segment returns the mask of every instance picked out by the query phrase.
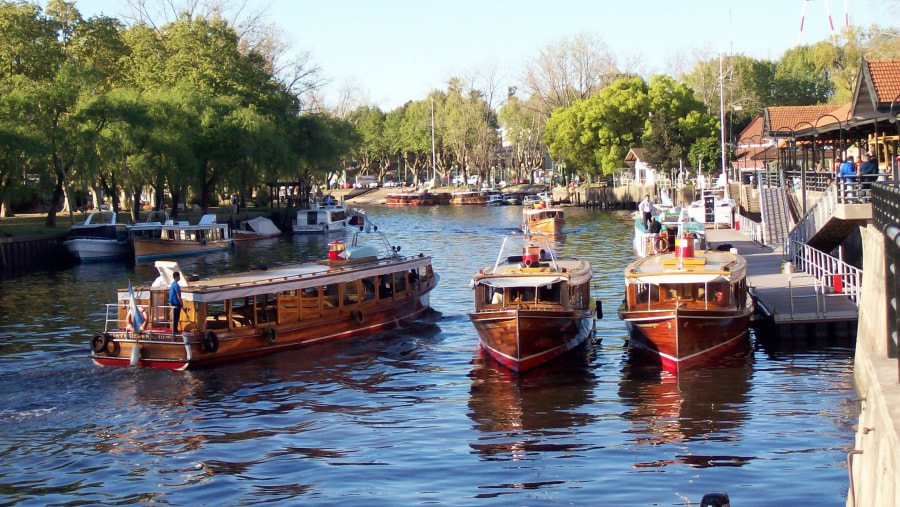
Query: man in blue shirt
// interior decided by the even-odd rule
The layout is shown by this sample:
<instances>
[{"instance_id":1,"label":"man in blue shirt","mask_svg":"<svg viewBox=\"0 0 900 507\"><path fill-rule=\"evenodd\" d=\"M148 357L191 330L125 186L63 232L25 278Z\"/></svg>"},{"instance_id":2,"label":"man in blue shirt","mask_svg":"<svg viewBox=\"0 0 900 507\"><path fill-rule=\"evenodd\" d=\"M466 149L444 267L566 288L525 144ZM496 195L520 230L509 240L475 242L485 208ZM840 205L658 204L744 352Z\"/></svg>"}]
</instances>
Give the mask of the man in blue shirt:
<instances>
[{"instance_id":1,"label":"man in blue shirt","mask_svg":"<svg viewBox=\"0 0 900 507\"><path fill-rule=\"evenodd\" d=\"M844 194L844 196L850 199L855 197L856 168L854 162L854 157L848 156L845 162L841 164L840 169L839 176Z\"/></svg>"},{"instance_id":2,"label":"man in blue shirt","mask_svg":"<svg viewBox=\"0 0 900 507\"><path fill-rule=\"evenodd\" d=\"M168 301L169 305L173 307L173 315L172 328L173 336L177 331L183 304L179 282L180 278L180 272L173 272L173 278L174 280L170 286L169 291L169 299Z\"/></svg>"}]
</instances>

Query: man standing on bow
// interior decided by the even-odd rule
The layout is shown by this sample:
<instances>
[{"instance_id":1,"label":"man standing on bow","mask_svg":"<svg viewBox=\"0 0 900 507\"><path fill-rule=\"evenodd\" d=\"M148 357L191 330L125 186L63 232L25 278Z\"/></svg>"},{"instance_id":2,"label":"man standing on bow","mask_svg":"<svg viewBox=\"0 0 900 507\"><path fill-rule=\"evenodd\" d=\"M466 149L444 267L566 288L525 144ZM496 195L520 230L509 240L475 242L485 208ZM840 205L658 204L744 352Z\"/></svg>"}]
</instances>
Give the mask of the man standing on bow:
<instances>
[{"instance_id":1,"label":"man standing on bow","mask_svg":"<svg viewBox=\"0 0 900 507\"><path fill-rule=\"evenodd\" d=\"M644 199L639 203L638 208L642 215L642 221L645 229L648 229L650 220L652 216L652 203L649 194L647 194Z\"/></svg>"}]
</instances>

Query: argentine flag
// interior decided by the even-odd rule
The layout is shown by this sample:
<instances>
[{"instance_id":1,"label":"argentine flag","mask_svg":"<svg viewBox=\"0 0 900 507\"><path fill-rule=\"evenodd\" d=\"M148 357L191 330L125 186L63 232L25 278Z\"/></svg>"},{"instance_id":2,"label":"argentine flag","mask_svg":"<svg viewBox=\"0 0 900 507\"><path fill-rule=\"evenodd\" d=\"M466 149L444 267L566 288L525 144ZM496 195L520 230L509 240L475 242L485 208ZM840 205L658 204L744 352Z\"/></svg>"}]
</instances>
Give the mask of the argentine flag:
<instances>
[{"instance_id":1,"label":"argentine flag","mask_svg":"<svg viewBox=\"0 0 900 507\"><path fill-rule=\"evenodd\" d=\"M131 282L129 281L129 304L132 317L132 327L135 332L140 332L141 328L145 321L138 308L134 296Z\"/></svg>"}]
</instances>

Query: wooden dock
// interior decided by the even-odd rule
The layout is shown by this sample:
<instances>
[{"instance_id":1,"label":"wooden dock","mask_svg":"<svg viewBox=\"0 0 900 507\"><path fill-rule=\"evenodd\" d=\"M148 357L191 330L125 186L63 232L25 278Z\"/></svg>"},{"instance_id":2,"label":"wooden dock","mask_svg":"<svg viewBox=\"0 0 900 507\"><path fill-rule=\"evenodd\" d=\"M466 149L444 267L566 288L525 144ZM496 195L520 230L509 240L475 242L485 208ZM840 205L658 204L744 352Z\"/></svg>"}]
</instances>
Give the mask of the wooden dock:
<instances>
[{"instance_id":1,"label":"wooden dock","mask_svg":"<svg viewBox=\"0 0 900 507\"><path fill-rule=\"evenodd\" d=\"M816 281L812 276L801 273L784 273L782 252L780 247L761 246L743 235L740 231L729 229L706 229L708 247L712 249L724 244L731 244L748 261L748 283L756 302L758 311L771 318L776 326L784 326L813 324L820 325L825 323L842 324L855 331L859 313L856 304L843 294L834 292L830 287L816 289Z\"/></svg>"}]
</instances>

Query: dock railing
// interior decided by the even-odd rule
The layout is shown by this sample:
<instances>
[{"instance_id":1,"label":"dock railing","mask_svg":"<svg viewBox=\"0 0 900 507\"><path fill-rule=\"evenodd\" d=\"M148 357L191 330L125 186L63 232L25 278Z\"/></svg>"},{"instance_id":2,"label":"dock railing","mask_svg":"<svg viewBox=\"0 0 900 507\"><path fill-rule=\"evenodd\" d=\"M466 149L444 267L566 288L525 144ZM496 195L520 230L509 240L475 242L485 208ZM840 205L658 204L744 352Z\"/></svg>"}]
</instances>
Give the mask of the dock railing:
<instances>
[{"instance_id":1,"label":"dock railing","mask_svg":"<svg viewBox=\"0 0 900 507\"><path fill-rule=\"evenodd\" d=\"M793 266L818 280L822 285L824 294L825 287L830 288L834 294L842 294L846 296L855 304L859 304L858 299L862 281L862 270L839 259L796 240L792 240L790 244L791 261Z\"/></svg>"},{"instance_id":2,"label":"dock railing","mask_svg":"<svg viewBox=\"0 0 900 507\"><path fill-rule=\"evenodd\" d=\"M738 214L737 217L737 221L740 232L758 244L763 245L764 237L763 225L745 216Z\"/></svg>"}]
</instances>

